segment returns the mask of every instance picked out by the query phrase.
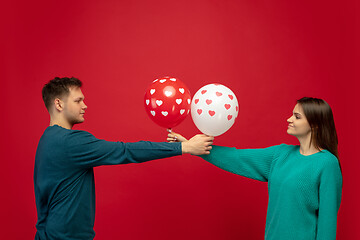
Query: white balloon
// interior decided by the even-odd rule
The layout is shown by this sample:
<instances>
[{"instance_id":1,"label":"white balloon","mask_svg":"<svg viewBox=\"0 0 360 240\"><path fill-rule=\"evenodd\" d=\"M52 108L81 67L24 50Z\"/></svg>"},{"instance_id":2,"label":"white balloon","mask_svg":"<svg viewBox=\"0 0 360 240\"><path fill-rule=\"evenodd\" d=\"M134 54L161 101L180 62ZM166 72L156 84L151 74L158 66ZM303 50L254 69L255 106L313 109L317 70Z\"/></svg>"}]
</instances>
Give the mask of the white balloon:
<instances>
[{"instance_id":1,"label":"white balloon","mask_svg":"<svg viewBox=\"0 0 360 240\"><path fill-rule=\"evenodd\" d=\"M230 89L223 85L219 84L208 84L199 89L195 94L192 100L191 105L191 115L194 123L201 132L208 135L213 136L218 136L224 133L231 128L235 121L238 115L239 109L239 105L237 99L235 95Z\"/></svg>"}]
</instances>

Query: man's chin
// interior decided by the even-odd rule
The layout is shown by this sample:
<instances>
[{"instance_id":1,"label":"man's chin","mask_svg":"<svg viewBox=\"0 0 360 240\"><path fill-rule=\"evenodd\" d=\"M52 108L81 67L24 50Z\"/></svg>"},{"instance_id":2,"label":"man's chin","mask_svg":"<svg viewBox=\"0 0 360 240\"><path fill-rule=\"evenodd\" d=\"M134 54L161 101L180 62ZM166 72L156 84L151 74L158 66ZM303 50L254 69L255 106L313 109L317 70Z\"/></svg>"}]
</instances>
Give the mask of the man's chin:
<instances>
[{"instance_id":1,"label":"man's chin","mask_svg":"<svg viewBox=\"0 0 360 240\"><path fill-rule=\"evenodd\" d=\"M83 119L79 119L73 122L73 125L83 123L85 121L84 117Z\"/></svg>"}]
</instances>

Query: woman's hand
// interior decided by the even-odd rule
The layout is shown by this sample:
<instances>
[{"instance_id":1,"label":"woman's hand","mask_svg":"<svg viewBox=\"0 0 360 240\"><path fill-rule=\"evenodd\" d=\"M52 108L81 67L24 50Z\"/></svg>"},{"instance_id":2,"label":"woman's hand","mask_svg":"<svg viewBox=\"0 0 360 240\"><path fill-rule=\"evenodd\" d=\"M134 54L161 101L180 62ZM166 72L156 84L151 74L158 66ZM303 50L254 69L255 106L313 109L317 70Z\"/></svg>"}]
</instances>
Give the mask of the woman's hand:
<instances>
[{"instance_id":1,"label":"woman's hand","mask_svg":"<svg viewBox=\"0 0 360 240\"><path fill-rule=\"evenodd\" d=\"M181 142L182 144L182 152L184 153L188 153L194 155L205 155L210 154L210 151L212 148L214 137L208 136L204 134L200 134L196 135L190 139L188 141L186 138L179 134L171 131L171 129L168 129L169 134L168 135L167 141L172 142Z\"/></svg>"},{"instance_id":2,"label":"woman's hand","mask_svg":"<svg viewBox=\"0 0 360 240\"><path fill-rule=\"evenodd\" d=\"M167 141L170 142L184 142L189 141L186 138L179 134L174 132L170 129L168 129L168 136Z\"/></svg>"}]
</instances>

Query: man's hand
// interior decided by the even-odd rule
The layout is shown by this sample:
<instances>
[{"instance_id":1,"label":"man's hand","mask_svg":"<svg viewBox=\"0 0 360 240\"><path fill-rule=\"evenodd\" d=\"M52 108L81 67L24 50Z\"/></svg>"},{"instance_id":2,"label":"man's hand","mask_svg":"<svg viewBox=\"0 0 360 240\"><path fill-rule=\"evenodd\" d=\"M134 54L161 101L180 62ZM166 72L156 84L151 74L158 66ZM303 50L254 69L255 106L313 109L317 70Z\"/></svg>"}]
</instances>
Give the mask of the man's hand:
<instances>
[{"instance_id":1,"label":"man's hand","mask_svg":"<svg viewBox=\"0 0 360 240\"><path fill-rule=\"evenodd\" d=\"M194 155L205 155L210 154L210 150L212 149L212 145L214 138L215 137L208 136L204 134L200 134L196 135L190 139L188 141L186 138L179 134L171 131L172 130L168 130L169 134L168 135L167 141L172 142L182 142L182 153L188 153Z\"/></svg>"}]
</instances>

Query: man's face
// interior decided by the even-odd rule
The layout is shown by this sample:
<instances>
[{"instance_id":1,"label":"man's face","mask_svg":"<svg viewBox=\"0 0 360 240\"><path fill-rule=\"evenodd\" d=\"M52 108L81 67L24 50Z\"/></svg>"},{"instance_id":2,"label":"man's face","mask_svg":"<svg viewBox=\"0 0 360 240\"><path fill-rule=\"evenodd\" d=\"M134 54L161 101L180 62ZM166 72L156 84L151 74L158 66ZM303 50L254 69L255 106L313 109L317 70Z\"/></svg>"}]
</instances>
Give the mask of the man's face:
<instances>
[{"instance_id":1,"label":"man's face","mask_svg":"<svg viewBox=\"0 0 360 240\"><path fill-rule=\"evenodd\" d=\"M84 117L85 111L87 107L84 102L84 96L80 88L78 87L71 87L69 88L70 92L67 98L64 99L64 104L63 113L65 117L66 120L72 125L84 122Z\"/></svg>"}]
</instances>

